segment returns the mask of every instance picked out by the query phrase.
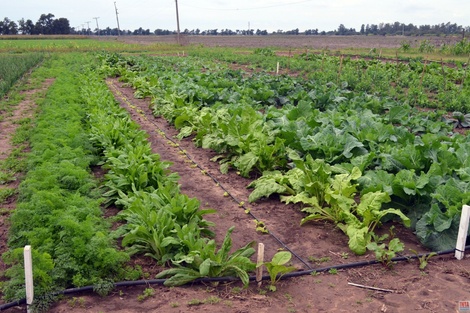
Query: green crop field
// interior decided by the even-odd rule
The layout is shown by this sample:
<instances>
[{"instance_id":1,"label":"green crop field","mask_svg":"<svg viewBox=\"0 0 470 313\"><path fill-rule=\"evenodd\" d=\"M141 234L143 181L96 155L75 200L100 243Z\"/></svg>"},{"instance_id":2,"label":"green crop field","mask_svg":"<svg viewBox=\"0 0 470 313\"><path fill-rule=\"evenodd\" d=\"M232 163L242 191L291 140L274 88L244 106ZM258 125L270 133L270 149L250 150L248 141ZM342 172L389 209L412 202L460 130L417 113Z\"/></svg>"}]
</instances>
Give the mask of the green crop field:
<instances>
[{"instance_id":1,"label":"green crop field","mask_svg":"<svg viewBox=\"0 0 470 313\"><path fill-rule=\"evenodd\" d=\"M470 52L466 40L439 50L427 41L410 48L402 43L382 49L359 47L343 50L269 45L257 47L210 47L188 41L186 46L160 42L133 42L120 38L97 39L73 37L23 39L19 37L0 40L0 109L4 117L8 116L4 104L17 95L20 77L30 78L32 87L47 80L51 83L37 101L34 117L12 122L27 125L22 144L3 152L0 167L3 187L16 190L2 198L4 205L14 200L15 209L1 209L0 225L9 238L4 246L0 290L3 301L16 301L25 297L22 252L25 244L33 247L35 293L39 296L35 309L44 312L55 299L50 294L67 288L89 286L102 295L108 294L117 282L148 278L147 268L159 267L156 279L163 279L166 286L176 286L207 278L235 277L247 287L255 269L253 240L260 233L273 234L256 218L256 231L241 222L224 230L217 227L223 222L224 208L207 209L200 199L186 195L182 190L194 184L172 171L171 162L162 159L148 139L151 135L141 129L142 120L165 119L174 134L166 140L174 148L189 141L217 173L250 189L249 195L236 204L252 215L250 206L261 206L268 201L282 219L295 218L296 232L322 225L319 231L328 233L336 231L343 256L371 256L388 268L393 267L393 260L409 242L392 232L395 227L414 235L413 243L432 251L441 251L455 248L462 206L470 203L470 80L466 61ZM271 261L265 263L271 279L270 291L276 290L276 274L287 274L295 269L290 262L291 250L280 253L272 246ZM135 98L145 102L151 114L136 108L137 119L119 105L111 85L117 83ZM23 166L8 166L20 149L26 159ZM232 241L239 226L245 236ZM139 257L153 265L142 270ZM224 188L223 197L236 193ZM207 174L208 168L201 168L199 175ZM9 186L16 178L19 182L15 187ZM313 242L316 238L301 238Z\"/></svg>"}]
</instances>

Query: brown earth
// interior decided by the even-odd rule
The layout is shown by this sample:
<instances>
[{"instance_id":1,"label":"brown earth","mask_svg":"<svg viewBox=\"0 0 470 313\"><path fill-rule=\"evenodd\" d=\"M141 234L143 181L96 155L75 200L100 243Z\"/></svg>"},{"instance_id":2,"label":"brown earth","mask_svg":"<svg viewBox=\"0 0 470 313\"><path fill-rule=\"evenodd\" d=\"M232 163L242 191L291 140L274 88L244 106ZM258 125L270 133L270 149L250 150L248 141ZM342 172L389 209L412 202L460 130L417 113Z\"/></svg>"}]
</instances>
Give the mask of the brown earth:
<instances>
[{"instance_id":1,"label":"brown earth","mask_svg":"<svg viewBox=\"0 0 470 313\"><path fill-rule=\"evenodd\" d=\"M247 48L266 47L275 47L297 49L330 50L348 49L352 47L370 49L400 48L402 42L409 42L412 47L417 47L421 41L427 39L435 46L439 46L443 44L453 44L460 40L461 36L449 37L431 37L423 36L419 37L391 36L319 36L297 35L280 35L258 36L201 36L181 35L181 43L184 45L200 45L208 47L243 47ZM168 35L170 36L122 36L117 39L129 43L147 44L164 43L176 43L176 36Z\"/></svg>"}]
</instances>

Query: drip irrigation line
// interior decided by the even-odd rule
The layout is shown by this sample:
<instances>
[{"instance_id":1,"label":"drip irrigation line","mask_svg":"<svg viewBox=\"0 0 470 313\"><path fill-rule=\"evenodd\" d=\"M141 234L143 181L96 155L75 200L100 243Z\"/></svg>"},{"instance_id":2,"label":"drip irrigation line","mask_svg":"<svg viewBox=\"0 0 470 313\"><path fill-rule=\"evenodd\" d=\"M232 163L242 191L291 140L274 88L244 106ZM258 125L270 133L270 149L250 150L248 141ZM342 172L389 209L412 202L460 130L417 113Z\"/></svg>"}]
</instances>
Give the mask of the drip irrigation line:
<instances>
[{"instance_id":1,"label":"drip irrigation line","mask_svg":"<svg viewBox=\"0 0 470 313\"><path fill-rule=\"evenodd\" d=\"M358 267L363 267L380 263L378 260L371 260L367 261L362 261L344 264L341 264L306 270L288 273L277 277L283 280L286 279L309 275L315 272L325 272L334 269L346 269ZM143 280L118 282L114 283L114 287L126 287L148 285L164 285L167 279L155 279L153 280ZM454 253L455 249L446 250L437 252L431 252L406 256L395 257L391 259L392 262L407 261L414 259L418 259L432 255L444 255ZM239 277L233 277L213 277L197 279L187 284L190 284L220 282L224 283L229 282L240 281ZM83 287L73 288L53 293L51 294L54 296L61 295L65 295L91 291L95 290L95 286L87 286ZM20 300L0 305L0 312L16 306L22 305L26 303L26 299L20 299ZM263 275L261 280L269 280L271 279L269 275ZM250 276L248 281L256 281L256 276ZM468 251L470 249L470 245L469 245L464 248Z\"/></svg>"},{"instance_id":2,"label":"drip irrigation line","mask_svg":"<svg viewBox=\"0 0 470 313\"><path fill-rule=\"evenodd\" d=\"M194 159L186 150L180 147L179 143L167 134L155 121L148 119L144 116L145 119L156 127L158 131L158 133L168 140L184 154L186 158L194 164L210 178L215 182L217 186L227 193L230 198L238 204L240 208L241 208L257 222L261 221L252 213L250 209L245 206L243 202L238 199L223 185L222 185L218 179L207 171L198 163ZM274 238L282 247L284 249L288 251L309 269L312 269L311 265L306 261L304 260L296 253L290 248L276 235L266 227L268 234ZM129 101L125 95L124 96L112 81L108 85L113 88L116 93L131 109L137 108Z\"/></svg>"}]
</instances>

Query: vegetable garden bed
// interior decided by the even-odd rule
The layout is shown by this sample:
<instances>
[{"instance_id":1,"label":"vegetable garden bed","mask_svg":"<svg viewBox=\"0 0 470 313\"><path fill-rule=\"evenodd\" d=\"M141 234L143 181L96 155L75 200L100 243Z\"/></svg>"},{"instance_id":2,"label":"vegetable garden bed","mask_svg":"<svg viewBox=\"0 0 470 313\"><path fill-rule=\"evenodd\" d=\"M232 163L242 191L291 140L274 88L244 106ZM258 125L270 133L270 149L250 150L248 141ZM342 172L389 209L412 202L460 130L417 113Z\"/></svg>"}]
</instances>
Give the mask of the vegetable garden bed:
<instances>
[{"instance_id":1,"label":"vegetable garden bed","mask_svg":"<svg viewBox=\"0 0 470 313\"><path fill-rule=\"evenodd\" d=\"M424 206L424 200L434 201L433 205L442 209L441 213L453 218L457 213L450 210L449 204L458 206L437 192L433 194L425 194L427 186L432 188L430 181L436 182L435 178L427 180L422 176L427 176L431 168L434 175L437 170L428 164L423 167L415 160L416 155L422 159L433 158L442 162L449 154L434 153L432 149L440 149L431 143L427 152L419 156L420 148L415 148L417 154L412 157L413 161L407 164L401 156L406 154L405 144L409 138L405 135L401 138L402 133L392 133L392 129L379 131L389 136L383 140L402 144L401 150L395 153L392 149L374 146L372 140L364 134L368 141L367 145L362 141L357 141L353 144L339 142L342 148L333 147L334 142L341 138L330 140L330 151L324 150L321 145L315 147L312 142L318 142L319 137L314 140L315 133L309 133L307 128L304 135L311 136L312 141L310 146L300 138L298 147L306 150L294 152L293 146L286 144L285 134L294 135L294 123L288 124L296 117L307 117L313 113L313 119L302 125L322 125L324 129L332 129L334 133L346 121L350 122L356 118L351 107L346 120L334 112L330 106L343 106L354 103L353 108L362 112L361 117L371 123L377 120L394 123L395 128L406 127L417 133L430 130L430 133L423 141L416 146L422 147L435 140L445 141L447 148L457 152L457 156L465 154L466 137L450 136L451 125L430 119L420 126L412 126L407 118L416 112L411 108L405 108L406 114L388 104L380 110L384 110L386 118L382 120L375 112L364 114L358 104L368 97L361 96L353 102L348 90L329 88L323 89L324 95L330 95L322 100L315 99L325 106L319 110L307 106L305 99L314 100L308 92L304 92L301 82L291 85L291 80L275 79L268 80L260 75L257 79L266 85L282 87L288 93L284 95L276 94L276 89L265 89L259 82L243 91L239 89L232 97L219 91L229 88L236 90L237 86L246 86L252 83L245 80L243 84L231 82L228 78L222 81L200 81L192 86L192 77L186 76L186 85L178 84L179 91L168 88L179 79L174 72L152 77L141 77L139 71L144 71L150 68L155 72L154 65L144 64L131 59L125 60L117 58L119 68L109 67L104 71L118 74L131 82L136 90L127 88L115 80L110 80L108 85L122 105L128 109L132 117L148 134L151 146L146 147L145 134L135 135L130 141L133 150L119 150L129 144L121 142L120 132L124 132L131 123L127 121L126 114L106 107L99 107L106 101L112 102L104 90L104 83L97 80L99 76L92 72L87 73L93 77L84 80L84 94L91 109L86 118L81 120L89 119L104 120L108 115L118 117L115 122L97 123L92 128L107 128L111 136L103 141L103 134L94 131L92 141L102 156L109 158L105 162L108 171L105 175L107 188L106 196L109 203L114 202L123 209L120 216L128 222L127 226L122 227L118 234L124 235L124 244L131 245L139 253L146 252L151 257L133 256L133 262L144 266L140 273L154 273L156 268L152 264L165 262L165 257L171 257L161 249L148 249L138 238L147 231L136 224L136 196L140 194L140 187L153 193L152 187L165 188L162 184L162 178L158 178L159 185L150 184L153 175L166 172L166 165L153 165L153 161L170 160L175 164L169 168L179 174L181 187L173 186L171 174L167 191L171 193L170 198L193 201L188 198L175 192L180 190L184 194L199 199L201 207L216 208L216 214L208 214L203 217L218 226L210 229L215 232L219 248L223 237L231 226L236 226L232 236L232 244L237 250L252 240L265 243L267 247L266 259L268 260L280 249L290 249L295 256L291 263L298 269L313 269L341 263L345 264L360 260L372 260L376 258L371 251L362 256L355 256L348 248L348 237L343 232L349 235L348 230L335 228L333 223L326 221L311 223L299 227L299 222L306 215L300 211L298 205L280 203L277 196L272 196L269 190L261 191L262 201L249 203L251 190L245 188L254 178L270 179L266 171L277 170L276 175L287 182L282 183L275 178L270 184L278 188L276 192L281 194L290 189L298 193L296 184L292 184L287 176L292 168L292 161L297 164L295 168L310 167L310 172L321 167L316 159L303 158L310 153L320 155L328 161L329 168L324 165L322 171L327 174L332 173L331 177L326 176L324 184L333 186L326 194L325 199L332 199L335 194L335 179L351 185L346 186L350 193L341 195L347 197L353 196L352 200L357 201L356 190L364 195L363 204L368 199L366 189L376 195L387 193L392 196L391 209L398 203L404 204L399 194L407 196L406 201L411 199L411 195L420 197L420 203ZM158 307L160 311L171 312L180 307L200 305L204 311L222 311L258 310L269 307L270 311L310 311L332 310L332 304L338 312L343 306L357 311L392 310L407 312L410 307L443 311L456 308L459 300L465 300L465 293L455 285L468 283L469 275L465 267L469 259L458 263L444 256L423 260L400 264L383 263L388 267L393 267L393 271L380 266L342 271L330 270L330 274L311 272L315 275L306 276L300 279L280 283L277 293L265 295L265 290L258 291L254 285L244 291L241 284L234 284L216 287L212 285L207 285L206 290L210 292L210 296L202 296L194 290L183 289L166 293L163 287L120 288L103 301L88 295L78 298L74 297L53 307L52 312L70 311L79 311L85 308L89 311L116 311L119 302L124 298L129 306L121 311L126 312L134 312L140 310L147 310ZM363 238L379 244L378 238L385 234L398 237L406 244L404 254L411 254L415 251L423 251L423 249L409 230L399 224L399 220L407 221L403 217L395 221L388 221L383 229L375 229L373 236ZM417 180L420 186L402 186L395 181L389 186L381 185L381 190L370 189L374 185L360 180L360 176L369 179L377 172L383 171L395 176L405 169L408 174L416 174L409 181ZM457 186L445 186L460 188L466 183L466 171L457 171L457 167L466 168L464 155L456 159L463 164L456 165L454 161L446 163L447 168L451 170L450 174L441 173L440 182L444 185L449 181ZM347 280L354 282L393 290L392 294L386 295L376 292L369 292L362 290L352 290L345 284ZM153 171L144 170L140 167L135 169L140 173L133 178L127 171L133 168L129 157L122 157L131 154L142 154L145 161L141 164L148 169L156 166ZM177 130L160 118L154 119L150 110L148 100L133 99L134 94L139 97L152 96L157 111L176 124ZM222 124L212 124L212 128L220 133L201 132L200 125L210 121L196 117L201 111L207 117L211 116L219 118ZM196 148L192 142L217 150L212 142L222 143L225 129L231 137L229 145L216 152ZM182 72L192 72L190 63L179 63L169 59L160 59L160 65L171 64L175 68L181 67ZM70 190L78 176L66 175L59 180ZM175 242L180 237L172 235L172 239L167 239L165 247L172 245L183 247L177 253L185 252L183 242ZM222 68L216 68L224 74L220 77L233 77L244 78L242 74ZM440 290L440 296L431 301L422 299L435 290ZM378 98L373 98L369 105L376 109L385 104ZM363 209L349 202L355 208L351 211L362 223L364 218L354 213ZM199 229L203 232L208 224L198 217ZM192 259L183 255L184 264L187 268L191 268ZM424 261L431 261L425 271L420 271L418 267ZM284 123L284 129L269 128L277 122ZM328 202L320 208L328 210L333 208L333 202ZM225 111L218 101L229 103L229 109ZM294 113L287 111L290 101L294 102ZM317 208L309 201L302 201L305 207ZM206 276L206 272L201 270L197 273L191 272L192 277L199 275ZM193 107L191 102L185 102L187 95L198 104ZM203 245L209 246L210 253L212 243L201 238ZM79 193L88 193L87 184L81 184L83 189ZM459 194L461 202L466 201L465 192ZM77 274L73 274L73 285L79 282ZM273 131L280 139L270 140ZM148 154L149 150L159 153L159 157ZM257 135L251 135L245 131L254 129ZM420 219L416 216L411 219L414 223L418 223ZM297 90L295 96L291 99L291 93L293 89ZM213 107L220 107L222 111L211 111ZM370 169L370 163L382 168ZM266 96L268 106L261 106ZM209 86L218 88L216 92L210 91ZM333 126L325 126L328 120L333 122ZM267 148L256 145L263 141ZM307 211L314 219L316 212ZM222 160L220 169L215 161ZM237 107L234 102L238 102L245 106ZM385 195L379 203L387 202ZM284 199L288 202L300 202L296 200ZM154 198L147 206L154 206ZM238 147L238 153L229 147ZM370 156L373 147L375 147L374 156ZM193 232L194 240L199 240L197 235ZM349 237L349 246L355 249ZM226 272L230 275L241 273L237 272ZM332 294L337 296L334 300L330 298ZM206 66L204 61L197 66ZM167 197L160 193L156 193L160 197ZM268 160L275 155L275 161ZM219 169L228 173L222 175ZM108 143L119 146L110 147ZM267 127L259 121L267 123ZM178 136L181 140L173 140ZM436 213L442 221L443 217ZM379 212L374 207L373 212ZM286 160L281 157L289 156ZM419 115L420 119L426 115ZM137 126L130 126L135 130ZM161 137L165 133L168 137ZM185 221L185 225L192 224ZM57 96L56 99L65 99ZM283 121L283 116L288 118ZM315 90L318 96L319 90Z\"/></svg>"}]
</instances>

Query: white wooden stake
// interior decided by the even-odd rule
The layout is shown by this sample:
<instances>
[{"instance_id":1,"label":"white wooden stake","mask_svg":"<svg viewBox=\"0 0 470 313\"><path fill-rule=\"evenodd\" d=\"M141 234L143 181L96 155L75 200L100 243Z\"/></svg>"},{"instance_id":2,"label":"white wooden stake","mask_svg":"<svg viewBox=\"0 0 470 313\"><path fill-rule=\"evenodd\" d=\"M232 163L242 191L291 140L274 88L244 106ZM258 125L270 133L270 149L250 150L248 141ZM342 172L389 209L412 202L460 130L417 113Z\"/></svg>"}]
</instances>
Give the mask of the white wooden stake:
<instances>
[{"instance_id":1,"label":"white wooden stake","mask_svg":"<svg viewBox=\"0 0 470 313\"><path fill-rule=\"evenodd\" d=\"M28 245L24 247L24 256L25 276L26 296L27 312L29 313L31 309L28 307L32 304L34 296L33 274L32 265L32 260L31 247L32 246Z\"/></svg>"},{"instance_id":2,"label":"white wooden stake","mask_svg":"<svg viewBox=\"0 0 470 313\"><path fill-rule=\"evenodd\" d=\"M261 287L263 273L263 269L264 265L262 265L264 262L264 245L263 243L259 243L258 246L257 262L256 275L256 282L258 283L258 287Z\"/></svg>"},{"instance_id":3,"label":"white wooden stake","mask_svg":"<svg viewBox=\"0 0 470 313\"><path fill-rule=\"evenodd\" d=\"M462 206L462 210L459 228L455 252L455 256L458 260L462 260L464 256L466 240L467 236L470 219L470 206L466 205Z\"/></svg>"},{"instance_id":4,"label":"white wooden stake","mask_svg":"<svg viewBox=\"0 0 470 313\"><path fill-rule=\"evenodd\" d=\"M278 75L279 74L279 70L280 66L279 62L277 62L277 66L276 75Z\"/></svg>"}]
</instances>

